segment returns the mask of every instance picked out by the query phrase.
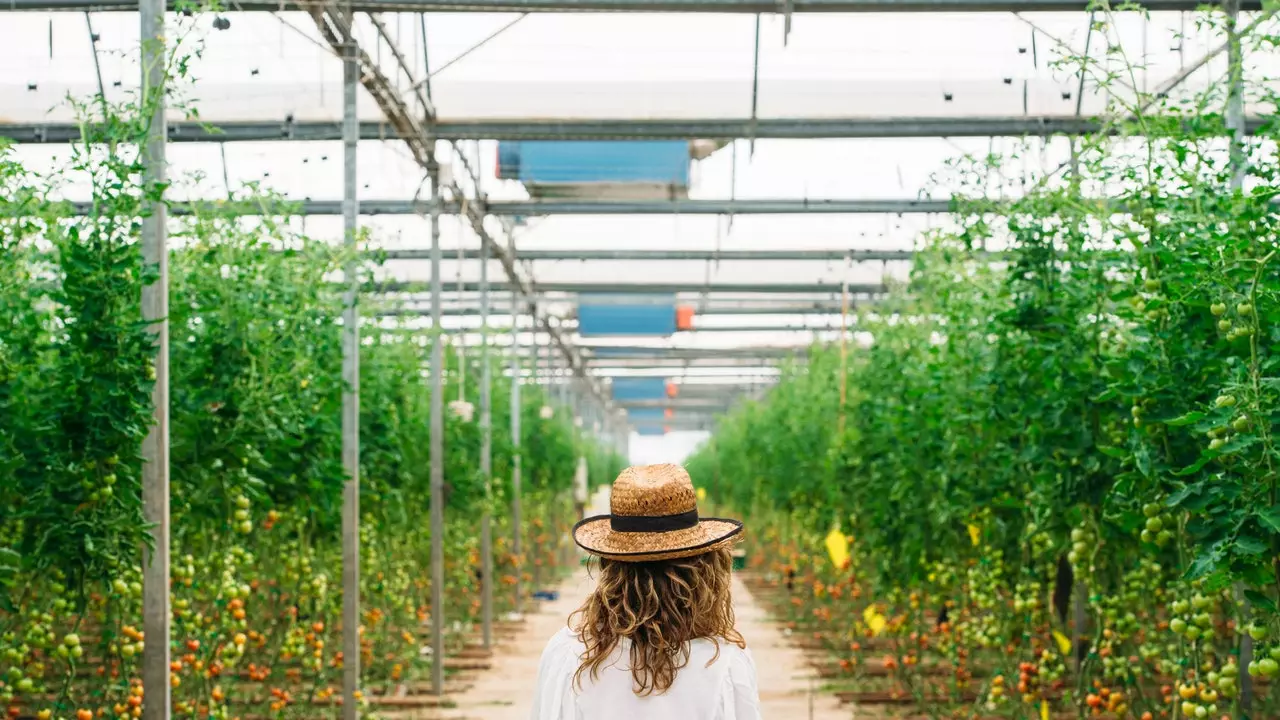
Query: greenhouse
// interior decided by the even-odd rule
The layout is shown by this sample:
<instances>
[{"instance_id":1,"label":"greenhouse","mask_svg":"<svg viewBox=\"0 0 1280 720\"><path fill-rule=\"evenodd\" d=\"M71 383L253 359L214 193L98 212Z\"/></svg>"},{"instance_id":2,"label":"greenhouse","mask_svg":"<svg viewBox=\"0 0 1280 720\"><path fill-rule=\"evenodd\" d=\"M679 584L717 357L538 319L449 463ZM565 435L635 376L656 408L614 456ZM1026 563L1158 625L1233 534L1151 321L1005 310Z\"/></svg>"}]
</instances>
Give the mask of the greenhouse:
<instances>
[{"instance_id":1,"label":"greenhouse","mask_svg":"<svg viewBox=\"0 0 1280 720\"><path fill-rule=\"evenodd\" d=\"M0 0L0 704L9 720L211 720L538 720L544 646L620 561L581 539L584 516L608 517L617 536L675 531L654 518L736 519L729 611L758 671L758 707L730 719L1127 720L1280 718L1280 453L1272 436L1280 408L1280 166L1276 5L1254 2L1035 0L182 0ZM669 462L686 467L696 507L627 517L618 495Z\"/></svg>"}]
</instances>

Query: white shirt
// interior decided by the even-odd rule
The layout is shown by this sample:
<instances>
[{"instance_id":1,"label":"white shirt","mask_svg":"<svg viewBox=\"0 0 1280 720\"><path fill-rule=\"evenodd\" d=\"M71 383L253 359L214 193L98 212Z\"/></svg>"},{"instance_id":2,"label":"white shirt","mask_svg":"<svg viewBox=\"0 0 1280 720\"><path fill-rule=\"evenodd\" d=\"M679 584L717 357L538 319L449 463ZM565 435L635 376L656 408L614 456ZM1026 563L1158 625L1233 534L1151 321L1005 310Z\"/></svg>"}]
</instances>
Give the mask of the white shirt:
<instances>
[{"instance_id":1,"label":"white shirt","mask_svg":"<svg viewBox=\"0 0 1280 720\"><path fill-rule=\"evenodd\" d=\"M749 651L721 640L719 644L719 657L708 666L715 653L715 644L706 638L691 641L689 662L677 671L672 685L664 694L636 695L628 662L629 650L626 639L619 643L609 660L600 667L598 679L593 680L589 670L583 674L581 691L573 681L586 648L574 633L566 627L550 639L542 655L534 698L531 720L761 720L754 660Z\"/></svg>"}]
</instances>

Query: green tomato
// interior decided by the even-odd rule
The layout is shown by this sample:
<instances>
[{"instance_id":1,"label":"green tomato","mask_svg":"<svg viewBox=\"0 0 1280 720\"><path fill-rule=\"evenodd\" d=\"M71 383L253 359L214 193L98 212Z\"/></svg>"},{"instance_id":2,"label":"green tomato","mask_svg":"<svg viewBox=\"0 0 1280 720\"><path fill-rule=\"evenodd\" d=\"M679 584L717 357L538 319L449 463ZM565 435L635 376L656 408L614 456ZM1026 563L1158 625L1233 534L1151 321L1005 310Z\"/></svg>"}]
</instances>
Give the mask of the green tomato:
<instances>
[{"instance_id":1,"label":"green tomato","mask_svg":"<svg viewBox=\"0 0 1280 720\"><path fill-rule=\"evenodd\" d=\"M1237 313L1242 316L1248 316L1252 314L1253 308L1251 304L1246 302L1247 303L1242 303L1237 306Z\"/></svg>"},{"instance_id":2,"label":"green tomato","mask_svg":"<svg viewBox=\"0 0 1280 720\"><path fill-rule=\"evenodd\" d=\"M1213 303L1210 308L1212 314L1219 317L1223 316L1227 311L1227 307L1225 303Z\"/></svg>"},{"instance_id":3,"label":"green tomato","mask_svg":"<svg viewBox=\"0 0 1280 720\"><path fill-rule=\"evenodd\" d=\"M1145 524L1145 529L1153 533L1158 533L1164 528L1163 523L1159 517L1149 517Z\"/></svg>"},{"instance_id":4,"label":"green tomato","mask_svg":"<svg viewBox=\"0 0 1280 720\"><path fill-rule=\"evenodd\" d=\"M1184 619L1175 617L1169 621L1169 629L1174 633L1180 635L1184 633L1188 626Z\"/></svg>"},{"instance_id":5,"label":"green tomato","mask_svg":"<svg viewBox=\"0 0 1280 720\"><path fill-rule=\"evenodd\" d=\"M1157 503L1148 503L1143 506L1142 511L1145 517L1149 518L1153 518L1157 516L1161 513L1162 507Z\"/></svg>"}]
</instances>

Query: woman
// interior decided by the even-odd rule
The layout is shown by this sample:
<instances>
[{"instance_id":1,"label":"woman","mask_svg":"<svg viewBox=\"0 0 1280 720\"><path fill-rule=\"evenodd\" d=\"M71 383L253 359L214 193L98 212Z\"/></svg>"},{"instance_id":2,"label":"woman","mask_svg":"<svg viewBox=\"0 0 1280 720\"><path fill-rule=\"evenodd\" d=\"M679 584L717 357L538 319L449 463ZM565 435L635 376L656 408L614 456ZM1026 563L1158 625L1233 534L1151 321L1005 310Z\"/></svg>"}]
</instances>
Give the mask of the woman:
<instances>
[{"instance_id":1,"label":"woman","mask_svg":"<svg viewBox=\"0 0 1280 720\"><path fill-rule=\"evenodd\" d=\"M574 525L574 542L602 560L598 585L564 630L551 639L542 655L532 716L535 720L760 720L755 665L741 635L735 630L730 591L730 545L740 539L742 524L735 520L698 517L695 490L685 469L675 465L630 467L619 475L612 487L610 515L587 518Z\"/></svg>"}]
</instances>

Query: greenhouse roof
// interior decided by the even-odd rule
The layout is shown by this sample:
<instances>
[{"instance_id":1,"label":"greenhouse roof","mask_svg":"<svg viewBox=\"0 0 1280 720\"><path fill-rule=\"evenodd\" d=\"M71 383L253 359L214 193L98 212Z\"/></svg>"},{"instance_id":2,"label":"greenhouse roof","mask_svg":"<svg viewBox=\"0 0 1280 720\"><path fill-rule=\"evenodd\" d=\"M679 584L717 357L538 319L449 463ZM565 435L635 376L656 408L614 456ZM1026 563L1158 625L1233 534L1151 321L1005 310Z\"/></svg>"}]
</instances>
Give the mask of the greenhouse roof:
<instances>
[{"instance_id":1,"label":"greenhouse roof","mask_svg":"<svg viewBox=\"0 0 1280 720\"><path fill-rule=\"evenodd\" d=\"M355 198L373 247L388 251L370 290L392 301L375 321L430 327L430 175L424 152L440 163L446 198L440 222L443 326L463 344L477 343L482 232L505 256L489 261L494 328L512 327L511 289L537 303L538 323L520 322L522 344L558 345L576 371L595 377L657 375L725 388L715 401L736 399L776 375L778 365L813 341L840 338L843 310L850 325L895 282L905 280L921 234L951 225L952 196L973 187L948 161L1007 154L1006 173L985 178L986 197L1010 198L1069 162L1075 135L1135 131L1118 106L1165 94L1172 103L1200 96L1219 82L1227 66L1220 34L1185 0L1149 1L1151 13L1092 11L1080 0L789 0L783 4L720 0L360 0L348 6L306 2L238 2L224 15L172 16L173 40L188 49L194 81L178 87L169 116L167 158L174 199L216 202L246 183L259 184L298 204L288 222L311 235L339 242L343 236L343 63L308 9L351 9L350 28L368 63L354 113L359 136ZM19 142L18 155L32 169L54 171L84 130L72 99L124 101L139 89L139 22L133 5L73 0L5 0L0 49L0 135ZM687 188L560 196L520 179L500 179L498 143L567 140L695 141ZM670 292L696 309L693 328L658 337L598 340L577 335L577 292ZM1255 53L1247 61L1251 76L1275 77L1271 54ZM60 193L73 203L88 196L84 184L70 178ZM1258 128L1273 108L1251 103L1249 127ZM1087 74L1063 58L1086 55L1096 64ZM1260 21L1256 3L1244 3L1242 24ZM400 120L387 121L388 101L405 110Z\"/></svg>"}]
</instances>

